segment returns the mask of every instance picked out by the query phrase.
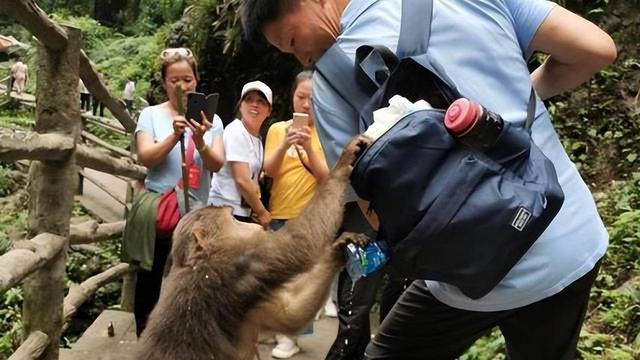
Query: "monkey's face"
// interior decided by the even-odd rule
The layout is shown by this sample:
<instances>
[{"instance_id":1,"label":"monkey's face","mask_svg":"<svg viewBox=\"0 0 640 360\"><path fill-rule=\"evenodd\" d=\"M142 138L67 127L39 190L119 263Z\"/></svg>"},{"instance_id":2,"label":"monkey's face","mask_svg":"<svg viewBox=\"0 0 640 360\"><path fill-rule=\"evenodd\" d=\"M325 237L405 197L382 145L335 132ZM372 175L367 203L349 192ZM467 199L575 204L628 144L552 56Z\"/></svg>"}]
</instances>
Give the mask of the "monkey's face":
<instances>
[{"instance_id":1,"label":"monkey's face","mask_svg":"<svg viewBox=\"0 0 640 360\"><path fill-rule=\"evenodd\" d=\"M250 249L256 242L269 234L260 225L256 224L240 222L234 218L230 207L218 207L210 206L188 213L179 223L174 232L172 251L173 263L177 266L190 266L201 258L208 258L214 253L224 253L228 260Z\"/></svg>"}]
</instances>

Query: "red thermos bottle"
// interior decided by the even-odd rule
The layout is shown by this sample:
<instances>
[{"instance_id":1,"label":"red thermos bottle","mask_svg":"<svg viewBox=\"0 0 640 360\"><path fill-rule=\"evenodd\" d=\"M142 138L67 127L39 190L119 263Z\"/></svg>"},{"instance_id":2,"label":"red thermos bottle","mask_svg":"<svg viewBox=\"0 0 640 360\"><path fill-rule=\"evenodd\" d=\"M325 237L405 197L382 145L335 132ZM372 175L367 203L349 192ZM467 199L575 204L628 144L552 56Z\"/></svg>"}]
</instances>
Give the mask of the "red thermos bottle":
<instances>
[{"instance_id":1,"label":"red thermos bottle","mask_svg":"<svg viewBox=\"0 0 640 360\"><path fill-rule=\"evenodd\" d=\"M481 105L465 98L460 98L453 102L446 111L444 122L445 126L452 135L465 144L471 147L482 149L487 149L494 146L504 127L504 122L500 115L488 110Z\"/></svg>"}]
</instances>

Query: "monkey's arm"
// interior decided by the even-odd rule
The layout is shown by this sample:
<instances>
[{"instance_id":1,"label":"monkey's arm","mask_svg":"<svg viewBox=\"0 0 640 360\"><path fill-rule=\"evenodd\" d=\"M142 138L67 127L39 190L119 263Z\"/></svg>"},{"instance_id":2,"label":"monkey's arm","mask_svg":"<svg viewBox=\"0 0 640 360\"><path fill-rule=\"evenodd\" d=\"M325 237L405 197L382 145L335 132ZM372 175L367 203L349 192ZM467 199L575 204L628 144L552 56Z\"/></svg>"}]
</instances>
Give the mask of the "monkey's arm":
<instances>
[{"instance_id":1,"label":"monkey's arm","mask_svg":"<svg viewBox=\"0 0 640 360\"><path fill-rule=\"evenodd\" d=\"M271 300L265 302L258 307L259 315L259 326L267 330L293 334L302 328L314 317L318 310L326 301L334 276L343 266L345 261L344 246L349 242L363 245L370 240L365 234L343 233L333 244L324 248L322 256L314 266L307 272L295 277L273 293Z\"/></svg>"},{"instance_id":2,"label":"monkey's arm","mask_svg":"<svg viewBox=\"0 0 640 360\"><path fill-rule=\"evenodd\" d=\"M330 251L334 254L324 256L322 260L313 266L310 271L297 276L275 291L271 299L261 304L256 310L260 328L271 331L294 334L308 324L328 297L330 288L335 275L342 266L341 256Z\"/></svg>"},{"instance_id":3,"label":"monkey's arm","mask_svg":"<svg viewBox=\"0 0 640 360\"><path fill-rule=\"evenodd\" d=\"M314 197L299 216L287 222L282 229L274 233L271 240L264 243L268 249L264 253L269 255L264 258L268 268L272 269L272 273L279 272L286 274L294 275L308 270L313 263L321 256L321 251L324 247L333 242L343 217L344 196L352 169L352 165L363 148L367 146L370 140L361 136L354 139L345 149L342 155L332 170L326 183L319 186Z\"/></svg>"}]
</instances>

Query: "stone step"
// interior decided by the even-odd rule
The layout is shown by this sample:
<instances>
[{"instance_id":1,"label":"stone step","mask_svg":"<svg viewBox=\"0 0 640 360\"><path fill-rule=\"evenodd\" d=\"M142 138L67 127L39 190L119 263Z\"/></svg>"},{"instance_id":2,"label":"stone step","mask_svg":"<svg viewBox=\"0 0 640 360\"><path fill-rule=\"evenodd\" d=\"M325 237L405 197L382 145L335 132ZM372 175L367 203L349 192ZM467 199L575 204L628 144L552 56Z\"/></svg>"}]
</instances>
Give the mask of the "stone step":
<instances>
[{"instance_id":1,"label":"stone step","mask_svg":"<svg viewBox=\"0 0 640 360\"><path fill-rule=\"evenodd\" d=\"M132 313L112 310L104 310L76 343L72 345L72 349L61 349L60 355L60 359L65 360L86 360L90 359L94 360L133 360L133 353L135 349L137 341L134 317ZM110 322L113 326L113 336L110 336L108 329Z\"/></svg>"},{"instance_id":2,"label":"stone step","mask_svg":"<svg viewBox=\"0 0 640 360\"><path fill-rule=\"evenodd\" d=\"M60 349L60 360L135 360L133 356L136 347L137 339L135 332L135 321L132 313L110 310L105 310L85 332L81 338L69 349ZM338 326L338 319L326 317L314 322L314 333L310 335L303 335L298 338L298 343L302 351L295 356L295 360L313 360L324 359L335 337ZM272 359L270 355L274 345L260 344L258 348L261 360ZM113 324L114 335L109 337L108 330L109 321Z\"/></svg>"}]
</instances>

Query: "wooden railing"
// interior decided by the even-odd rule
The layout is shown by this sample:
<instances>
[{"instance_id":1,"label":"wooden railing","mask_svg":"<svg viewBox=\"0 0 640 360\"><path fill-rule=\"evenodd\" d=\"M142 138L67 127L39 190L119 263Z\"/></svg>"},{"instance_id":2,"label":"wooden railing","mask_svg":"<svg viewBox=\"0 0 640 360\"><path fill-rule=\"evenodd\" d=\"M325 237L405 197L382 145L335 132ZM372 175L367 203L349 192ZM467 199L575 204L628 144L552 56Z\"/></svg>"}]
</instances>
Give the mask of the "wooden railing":
<instances>
[{"instance_id":1,"label":"wooden railing","mask_svg":"<svg viewBox=\"0 0 640 360\"><path fill-rule=\"evenodd\" d=\"M78 79L81 78L94 97L105 105L120 123L112 124L95 117L89 117L87 121L124 134L133 132L135 124L123 104L109 93L89 59L80 48L81 33L78 29L61 27L55 23L31 0L3 0L0 10L19 22L39 40L34 131L0 129L0 161L14 161L30 160L29 182L28 229L31 239L17 242L11 250L0 257L0 294L13 287L21 284L24 290L23 313L23 343L10 359L59 359L59 339L65 326L78 307L95 293L98 288L111 281L124 278L122 304L124 310L132 310L133 268L127 264L119 264L72 287L65 297L65 261L69 245L93 243L123 233L124 221L107 224L92 221L76 225L69 225L78 179L78 167L94 169L129 179L142 179L146 172L126 151L106 143L89 133L82 131L82 119L79 106ZM81 143L82 138L104 150ZM128 194L124 202L131 202Z\"/></svg>"}]
</instances>

